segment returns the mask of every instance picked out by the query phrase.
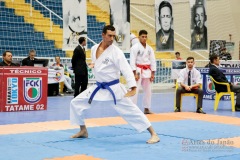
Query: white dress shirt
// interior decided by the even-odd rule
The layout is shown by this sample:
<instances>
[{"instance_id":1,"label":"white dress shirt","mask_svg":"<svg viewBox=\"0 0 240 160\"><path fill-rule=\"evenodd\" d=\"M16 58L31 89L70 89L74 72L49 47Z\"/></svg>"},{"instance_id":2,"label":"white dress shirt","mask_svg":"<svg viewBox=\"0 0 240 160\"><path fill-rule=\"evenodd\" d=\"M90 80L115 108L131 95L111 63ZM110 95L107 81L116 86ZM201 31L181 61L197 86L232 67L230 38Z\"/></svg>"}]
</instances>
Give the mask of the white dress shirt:
<instances>
[{"instance_id":1,"label":"white dress shirt","mask_svg":"<svg viewBox=\"0 0 240 160\"><path fill-rule=\"evenodd\" d=\"M197 69L193 67L191 71L191 85L200 84L202 84L202 78L200 73ZM179 76L177 81L178 83L182 83L186 85L188 85L188 74L190 70L186 67L187 68L182 69L179 74Z\"/></svg>"}]
</instances>

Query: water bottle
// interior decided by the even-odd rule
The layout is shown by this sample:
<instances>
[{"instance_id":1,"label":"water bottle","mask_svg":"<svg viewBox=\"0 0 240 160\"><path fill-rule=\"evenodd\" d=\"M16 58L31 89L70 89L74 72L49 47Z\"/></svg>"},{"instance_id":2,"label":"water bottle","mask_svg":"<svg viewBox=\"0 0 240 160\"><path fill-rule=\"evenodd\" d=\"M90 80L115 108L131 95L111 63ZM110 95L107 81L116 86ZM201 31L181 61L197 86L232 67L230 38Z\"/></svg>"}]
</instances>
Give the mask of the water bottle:
<instances>
[{"instance_id":1,"label":"water bottle","mask_svg":"<svg viewBox=\"0 0 240 160\"><path fill-rule=\"evenodd\" d=\"M67 67L68 68L67 64L65 64L64 69L65 73L66 72L68 71Z\"/></svg>"}]
</instances>

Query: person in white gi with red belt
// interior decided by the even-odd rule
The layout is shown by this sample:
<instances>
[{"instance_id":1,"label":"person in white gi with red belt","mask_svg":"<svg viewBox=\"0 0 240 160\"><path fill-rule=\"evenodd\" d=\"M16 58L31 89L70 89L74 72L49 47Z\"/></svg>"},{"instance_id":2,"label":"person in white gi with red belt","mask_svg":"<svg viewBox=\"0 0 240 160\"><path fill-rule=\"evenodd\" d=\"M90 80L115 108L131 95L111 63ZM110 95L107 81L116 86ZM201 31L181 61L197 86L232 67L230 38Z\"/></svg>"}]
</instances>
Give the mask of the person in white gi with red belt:
<instances>
[{"instance_id":1,"label":"person in white gi with red belt","mask_svg":"<svg viewBox=\"0 0 240 160\"><path fill-rule=\"evenodd\" d=\"M147 39L147 34L149 33L145 30L140 30L139 33L139 40L140 42L131 47L130 54L130 64L131 66L137 82L137 89L136 94L132 97L133 103L137 104L139 88L142 86L144 94L143 99L144 114L150 114L154 113L150 110L151 106L151 97L152 93L151 88L151 83L153 82L154 78L154 74L156 70L156 64L155 55L153 49L146 43Z\"/></svg>"},{"instance_id":2,"label":"person in white gi with red belt","mask_svg":"<svg viewBox=\"0 0 240 160\"><path fill-rule=\"evenodd\" d=\"M98 44L94 45L91 50L92 62L90 67L94 68L93 69L96 80L96 85L93 85L73 99L70 104L70 120L72 124L80 125L80 131L71 137L74 138L87 138L88 134L86 126L84 120L84 111L92 107L98 107L105 106L112 107L133 127L139 132L142 132L146 130L150 131L151 137L146 143L152 144L160 141L160 139L154 130L146 116L142 112L132 101L129 97L134 95L136 92L136 82L132 71L130 66L127 61L122 51L116 46L112 44L115 36L115 29L112 25L108 25L103 28L102 35L102 41ZM130 89L128 92L125 87L125 86L119 83L120 73L121 72L125 78Z\"/></svg>"}]
</instances>

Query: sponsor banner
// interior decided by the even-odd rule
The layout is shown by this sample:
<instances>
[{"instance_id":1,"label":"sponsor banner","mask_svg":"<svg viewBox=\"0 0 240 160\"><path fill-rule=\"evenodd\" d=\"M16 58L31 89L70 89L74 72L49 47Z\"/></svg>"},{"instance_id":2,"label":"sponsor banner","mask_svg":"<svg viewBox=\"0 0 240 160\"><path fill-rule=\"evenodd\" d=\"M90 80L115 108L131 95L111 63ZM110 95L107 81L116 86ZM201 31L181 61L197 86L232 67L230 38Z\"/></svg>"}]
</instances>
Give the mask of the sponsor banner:
<instances>
[{"instance_id":1,"label":"sponsor banner","mask_svg":"<svg viewBox=\"0 0 240 160\"><path fill-rule=\"evenodd\" d=\"M215 87L212 81L211 80L209 75L205 75L205 90L207 94L215 94ZM202 75L204 76L203 73Z\"/></svg>"},{"instance_id":2,"label":"sponsor banner","mask_svg":"<svg viewBox=\"0 0 240 160\"><path fill-rule=\"evenodd\" d=\"M205 99L214 100L215 98L215 87L208 74L209 72L209 68L197 68L200 72L202 76L203 82L203 88L204 94L203 98ZM235 85L240 85L240 68L222 68L221 70L225 75L229 82L233 83ZM230 95L226 95L221 98L221 100L231 100L230 97Z\"/></svg>"},{"instance_id":3,"label":"sponsor banner","mask_svg":"<svg viewBox=\"0 0 240 160\"><path fill-rule=\"evenodd\" d=\"M190 50L207 50L208 48L208 38L207 25L206 0L189 0L189 2L191 10L191 22L190 26L191 30L191 41Z\"/></svg>"},{"instance_id":4,"label":"sponsor banner","mask_svg":"<svg viewBox=\"0 0 240 160\"><path fill-rule=\"evenodd\" d=\"M180 71L182 70L180 69L186 68L186 61L174 60L176 61L172 61L172 67L171 78L173 79L177 79Z\"/></svg>"},{"instance_id":5,"label":"sponsor banner","mask_svg":"<svg viewBox=\"0 0 240 160\"><path fill-rule=\"evenodd\" d=\"M18 77L8 77L7 80L7 96L6 103L9 104L18 104L18 100L19 96L18 95Z\"/></svg>"},{"instance_id":6,"label":"sponsor banner","mask_svg":"<svg viewBox=\"0 0 240 160\"><path fill-rule=\"evenodd\" d=\"M0 83L1 81L0 88L1 86L0 93L0 113L2 110L3 103L2 100L3 102L3 97L2 93L3 91L2 86L4 85L3 76L3 69L4 68L0 67Z\"/></svg>"},{"instance_id":7,"label":"sponsor banner","mask_svg":"<svg viewBox=\"0 0 240 160\"><path fill-rule=\"evenodd\" d=\"M46 110L47 108L47 85L48 73L47 68L37 67L38 68L30 67L20 67L16 68L12 67L4 67L3 71L3 75L1 79L1 82L5 82L6 86L2 84L2 103L1 107L3 112L25 111L42 110Z\"/></svg>"},{"instance_id":8,"label":"sponsor banner","mask_svg":"<svg viewBox=\"0 0 240 160\"><path fill-rule=\"evenodd\" d=\"M63 16L63 50L69 50L73 51L77 46L79 44L78 40L80 37L84 37L87 38L87 9L86 0L62 0Z\"/></svg>"},{"instance_id":9,"label":"sponsor banner","mask_svg":"<svg viewBox=\"0 0 240 160\"><path fill-rule=\"evenodd\" d=\"M64 77L64 70L62 67L60 70L50 69L48 69L48 84L59 83L59 82L63 82L65 78Z\"/></svg>"},{"instance_id":10,"label":"sponsor banner","mask_svg":"<svg viewBox=\"0 0 240 160\"><path fill-rule=\"evenodd\" d=\"M220 63L220 67L225 68L240 68L240 61L221 61ZM236 69L235 71L237 71Z\"/></svg>"},{"instance_id":11,"label":"sponsor banner","mask_svg":"<svg viewBox=\"0 0 240 160\"><path fill-rule=\"evenodd\" d=\"M233 84L236 85L240 85L240 75L233 75Z\"/></svg>"},{"instance_id":12,"label":"sponsor banner","mask_svg":"<svg viewBox=\"0 0 240 160\"><path fill-rule=\"evenodd\" d=\"M23 81L24 97L25 101L29 103L35 103L39 102L39 101L42 97L42 79L41 77L37 78L32 78L28 77L30 78L24 78Z\"/></svg>"},{"instance_id":13,"label":"sponsor banner","mask_svg":"<svg viewBox=\"0 0 240 160\"><path fill-rule=\"evenodd\" d=\"M115 28L116 34L114 42L115 46L116 45L122 50L125 52L129 52L130 50L130 0L111 0L109 1L110 5L110 24L114 26Z\"/></svg>"},{"instance_id":14,"label":"sponsor banner","mask_svg":"<svg viewBox=\"0 0 240 160\"><path fill-rule=\"evenodd\" d=\"M57 70L51 69L49 67L48 72L48 84L50 84L62 82L65 80L64 73L64 69L62 68L61 70ZM87 68L88 72L88 82L90 83L94 83L96 82L94 74L92 69L91 68ZM67 70L67 72L72 76L70 77L74 77L75 75L73 72L72 68L70 67L68 67ZM64 63L68 66L71 66L73 64ZM72 79L76 80L74 78Z\"/></svg>"},{"instance_id":15,"label":"sponsor banner","mask_svg":"<svg viewBox=\"0 0 240 160\"><path fill-rule=\"evenodd\" d=\"M156 40L156 51L174 51L174 37L173 14L173 0L155 0L155 16Z\"/></svg>"}]
</instances>

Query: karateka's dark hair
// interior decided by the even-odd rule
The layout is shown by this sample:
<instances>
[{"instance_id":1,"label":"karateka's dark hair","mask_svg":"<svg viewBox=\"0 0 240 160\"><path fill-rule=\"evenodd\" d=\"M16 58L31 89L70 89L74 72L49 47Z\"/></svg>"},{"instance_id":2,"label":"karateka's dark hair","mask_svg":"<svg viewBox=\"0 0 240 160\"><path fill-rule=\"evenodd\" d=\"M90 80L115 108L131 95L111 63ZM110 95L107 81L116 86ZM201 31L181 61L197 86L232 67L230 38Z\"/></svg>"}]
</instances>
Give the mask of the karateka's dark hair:
<instances>
[{"instance_id":1,"label":"karateka's dark hair","mask_svg":"<svg viewBox=\"0 0 240 160\"><path fill-rule=\"evenodd\" d=\"M139 32L139 36L143 35L141 34L146 34L147 36L148 32L145 30L140 30Z\"/></svg>"},{"instance_id":2,"label":"karateka's dark hair","mask_svg":"<svg viewBox=\"0 0 240 160\"><path fill-rule=\"evenodd\" d=\"M102 33L106 34L107 32L107 30L114 31L115 31L115 27L111 25L107 25L106 27L105 25L102 31Z\"/></svg>"}]
</instances>

